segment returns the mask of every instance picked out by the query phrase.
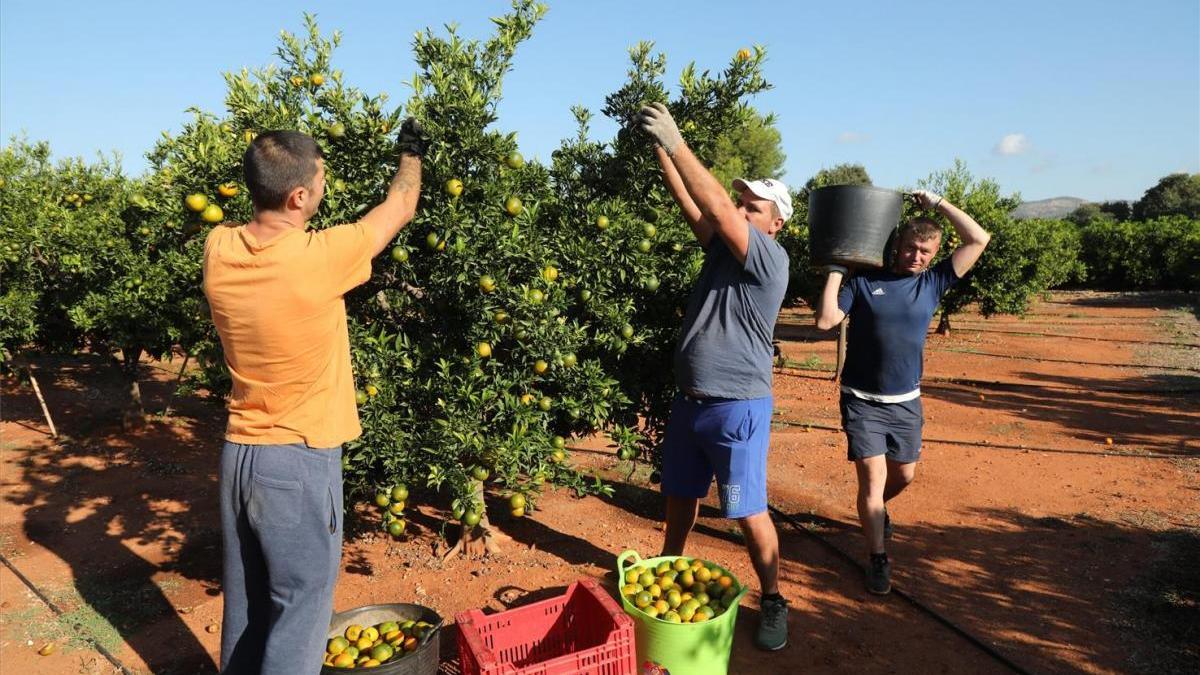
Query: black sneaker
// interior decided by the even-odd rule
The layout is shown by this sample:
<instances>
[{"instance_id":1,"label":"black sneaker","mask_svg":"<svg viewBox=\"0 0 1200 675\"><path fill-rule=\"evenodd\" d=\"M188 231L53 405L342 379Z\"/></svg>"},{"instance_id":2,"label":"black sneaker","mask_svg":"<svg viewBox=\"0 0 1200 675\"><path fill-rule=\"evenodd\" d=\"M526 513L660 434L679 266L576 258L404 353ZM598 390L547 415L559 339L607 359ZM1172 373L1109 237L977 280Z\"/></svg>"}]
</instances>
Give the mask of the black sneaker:
<instances>
[{"instance_id":1,"label":"black sneaker","mask_svg":"<svg viewBox=\"0 0 1200 675\"><path fill-rule=\"evenodd\" d=\"M886 541L892 539L893 533L893 525L885 506L884 513L883 536Z\"/></svg>"},{"instance_id":2,"label":"black sneaker","mask_svg":"<svg viewBox=\"0 0 1200 675\"><path fill-rule=\"evenodd\" d=\"M788 631L787 619L788 615L788 603L782 596L776 595L774 596L763 596L760 607L760 621L755 640L756 645L760 650L773 651L781 649L787 645Z\"/></svg>"},{"instance_id":3,"label":"black sneaker","mask_svg":"<svg viewBox=\"0 0 1200 675\"><path fill-rule=\"evenodd\" d=\"M874 594L880 595L884 595L889 593L891 589L890 576L890 563L886 553L871 555L866 577L866 583L868 591Z\"/></svg>"}]
</instances>

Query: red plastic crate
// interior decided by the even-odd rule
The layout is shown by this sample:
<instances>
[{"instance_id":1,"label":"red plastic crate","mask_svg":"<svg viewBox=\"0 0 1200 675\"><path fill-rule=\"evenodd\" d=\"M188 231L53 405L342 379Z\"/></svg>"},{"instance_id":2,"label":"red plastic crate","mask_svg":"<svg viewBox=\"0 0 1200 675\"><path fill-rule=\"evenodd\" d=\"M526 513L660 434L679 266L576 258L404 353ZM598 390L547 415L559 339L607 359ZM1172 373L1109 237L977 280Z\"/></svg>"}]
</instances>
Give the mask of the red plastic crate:
<instances>
[{"instance_id":1,"label":"red plastic crate","mask_svg":"<svg viewBox=\"0 0 1200 675\"><path fill-rule=\"evenodd\" d=\"M488 616L477 608L456 615L461 675L636 675L636 653L633 621L595 581L584 579L571 584L564 595Z\"/></svg>"}]
</instances>

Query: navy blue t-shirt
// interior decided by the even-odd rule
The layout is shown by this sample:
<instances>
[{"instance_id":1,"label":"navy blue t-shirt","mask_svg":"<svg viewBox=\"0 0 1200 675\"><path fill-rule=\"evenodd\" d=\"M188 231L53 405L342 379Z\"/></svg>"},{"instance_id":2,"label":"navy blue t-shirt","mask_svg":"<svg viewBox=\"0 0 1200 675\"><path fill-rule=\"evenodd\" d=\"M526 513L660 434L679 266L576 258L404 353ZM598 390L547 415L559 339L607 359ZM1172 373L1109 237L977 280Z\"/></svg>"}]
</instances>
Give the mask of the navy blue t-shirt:
<instances>
[{"instance_id":1,"label":"navy blue t-shirt","mask_svg":"<svg viewBox=\"0 0 1200 675\"><path fill-rule=\"evenodd\" d=\"M902 275L889 271L870 271L851 277L839 291L838 307L850 317L847 339L847 353L841 381L843 386L871 394L889 396L908 394L919 389L923 368L923 350L929 324L945 292L959 280L948 257L931 268L917 275Z\"/></svg>"}]
</instances>

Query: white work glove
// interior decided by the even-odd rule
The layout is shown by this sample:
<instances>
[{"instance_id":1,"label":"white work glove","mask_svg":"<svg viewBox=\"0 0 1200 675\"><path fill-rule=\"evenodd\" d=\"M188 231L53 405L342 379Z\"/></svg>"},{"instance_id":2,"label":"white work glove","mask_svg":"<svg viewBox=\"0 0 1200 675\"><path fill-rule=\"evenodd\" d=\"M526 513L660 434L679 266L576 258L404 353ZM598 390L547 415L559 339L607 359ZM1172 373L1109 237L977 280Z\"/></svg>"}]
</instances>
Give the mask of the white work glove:
<instances>
[{"instance_id":1,"label":"white work glove","mask_svg":"<svg viewBox=\"0 0 1200 675\"><path fill-rule=\"evenodd\" d=\"M915 190L912 194L918 205L922 208L928 210L935 210L943 201L943 197L933 192L924 190Z\"/></svg>"},{"instance_id":2,"label":"white work glove","mask_svg":"<svg viewBox=\"0 0 1200 675\"><path fill-rule=\"evenodd\" d=\"M641 128L652 137L669 155L673 155L675 150L683 144L683 139L676 124L665 105L656 102L643 107L638 114L637 121Z\"/></svg>"}]
</instances>

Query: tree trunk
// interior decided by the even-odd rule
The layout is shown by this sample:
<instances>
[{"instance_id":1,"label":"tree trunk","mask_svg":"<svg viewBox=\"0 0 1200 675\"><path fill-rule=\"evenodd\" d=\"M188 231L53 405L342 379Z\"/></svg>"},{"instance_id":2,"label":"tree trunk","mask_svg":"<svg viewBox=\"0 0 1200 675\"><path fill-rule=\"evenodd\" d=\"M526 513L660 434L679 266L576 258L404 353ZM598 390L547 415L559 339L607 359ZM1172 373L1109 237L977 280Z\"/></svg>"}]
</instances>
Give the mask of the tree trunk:
<instances>
[{"instance_id":1,"label":"tree trunk","mask_svg":"<svg viewBox=\"0 0 1200 675\"><path fill-rule=\"evenodd\" d=\"M940 335L946 336L950 335L951 329L949 315L943 311L940 316L939 323L936 332Z\"/></svg>"},{"instance_id":2,"label":"tree trunk","mask_svg":"<svg viewBox=\"0 0 1200 675\"><path fill-rule=\"evenodd\" d=\"M459 555L468 558L481 558L491 554L499 554L502 550L500 543L511 541L511 538L494 529L490 524L484 500L484 487L482 481L472 480L473 493L472 501L480 505L483 509L479 523L473 527L461 526L461 534L457 543L443 557L443 561Z\"/></svg>"},{"instance_id":3,"label":"tree trunk","mask_svg":"<svg viewBox=\"0 0 1200 675\"><path fill-rule=\"evenodd\" d=\"M122 360L120 366L123 377L126 394L122 411L122 428L127 429L141 426L145 422L144 409L138 379L140 357L143 351L141 347L134 346L122 348Z\"/></svg>"}]
</instances>

